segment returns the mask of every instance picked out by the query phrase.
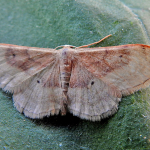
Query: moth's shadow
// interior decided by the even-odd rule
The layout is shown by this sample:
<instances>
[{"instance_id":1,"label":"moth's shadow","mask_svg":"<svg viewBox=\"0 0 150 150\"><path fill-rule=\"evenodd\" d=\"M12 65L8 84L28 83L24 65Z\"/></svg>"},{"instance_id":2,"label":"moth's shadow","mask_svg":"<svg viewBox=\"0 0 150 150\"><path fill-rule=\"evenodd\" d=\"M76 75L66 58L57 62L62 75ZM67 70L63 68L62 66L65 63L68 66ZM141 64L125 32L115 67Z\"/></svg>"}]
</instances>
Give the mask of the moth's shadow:
<instances>
[{"instance_id":1,"label":"moth's shadow","mask_svg":"<svg viewBox=\"0 0 150 150\"><path fill-rule=\"evenodd\" d=\"M106 127L108 123L110 119L111 118L107 118L100 120L102 121L97 121L93 122L88 120L82 119L81 119L78 117L71 115L73 114L67 113L66 116L61 116L61 115L46 117L42 119L31 119L33 122L34 123L39 126L41 125L43 126L50 127L54 126L52 127L64 127L69 129L73 129L79 126L84 126L89 127L94 125L95 129L104 128L105 128L105 125Z\"/></svg>"},{"instance_id":2,"label":"moth's shadow","mask_svg":"<svg viewBox=\"0 0 150 150\"><path fill-rule=\"evenodd\" d=\"M53 116L45 117L42 119L32 119L33 122L37 125L52 126L61 127L65 126L64 127L70 126L69 127L77 126L81 121L81 119L77 117L72 115L73 114L68 113L64 116L58 115L57 116Z\"/></svg>"}]
</instances>

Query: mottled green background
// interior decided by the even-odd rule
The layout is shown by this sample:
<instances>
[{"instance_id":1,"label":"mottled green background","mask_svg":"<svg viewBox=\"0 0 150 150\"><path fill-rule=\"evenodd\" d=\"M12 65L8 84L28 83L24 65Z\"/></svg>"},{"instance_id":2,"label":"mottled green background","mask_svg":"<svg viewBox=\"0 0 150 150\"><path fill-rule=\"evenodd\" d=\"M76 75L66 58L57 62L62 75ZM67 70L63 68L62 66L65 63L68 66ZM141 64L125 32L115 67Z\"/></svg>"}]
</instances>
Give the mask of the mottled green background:
<instances>
[{"instance_id":1,"label":"mottled green background","mask_svg":"<svg viewBox=\"0 0 150 150\"><path fill-rule=\"evenodd\" d=\"M57 46L67 44L78 46L94 42L99 40L107 35L112 34L112 36L96 46L107 46L134 43L150 44L150 1L148 0L97 0L26 0L0 0L0 43L7 43L27 46L55 48ZM118 112L113 116L100 122L93 122L82 120L69 114L66 116L55 116L43 119L44 120L32 120L17 112L13 106L12 97L6 94L1 91L0 96L0 149L13 150L11 149L20 150L55 150L59 149L66 150L112 150L131 149L135 150L144 149L150 149L150 89L146 89L129 96L122 98L122 102L120 103Z\"/></svg>"}]
</instances>

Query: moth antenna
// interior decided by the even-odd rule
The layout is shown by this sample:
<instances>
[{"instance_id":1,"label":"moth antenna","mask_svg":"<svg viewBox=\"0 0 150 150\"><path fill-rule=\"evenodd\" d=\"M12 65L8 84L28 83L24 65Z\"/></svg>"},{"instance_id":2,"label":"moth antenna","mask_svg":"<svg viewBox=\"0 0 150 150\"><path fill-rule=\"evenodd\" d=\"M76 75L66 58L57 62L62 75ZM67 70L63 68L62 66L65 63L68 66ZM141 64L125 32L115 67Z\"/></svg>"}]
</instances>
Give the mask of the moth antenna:
<instances>
[{"instance_id":1,"label":"moth antenna","mask_svg":"<svg viewBox=\"0 0 150 150\"><path fill-rule=\"evenodd\" d=\"M113 35L110 35L112 34L108 35L100 40L96 42L90 44L77 47L75 48L84 48L92 45L97 44L101 42L107 38Z\"/></svg>"}]
</instances>

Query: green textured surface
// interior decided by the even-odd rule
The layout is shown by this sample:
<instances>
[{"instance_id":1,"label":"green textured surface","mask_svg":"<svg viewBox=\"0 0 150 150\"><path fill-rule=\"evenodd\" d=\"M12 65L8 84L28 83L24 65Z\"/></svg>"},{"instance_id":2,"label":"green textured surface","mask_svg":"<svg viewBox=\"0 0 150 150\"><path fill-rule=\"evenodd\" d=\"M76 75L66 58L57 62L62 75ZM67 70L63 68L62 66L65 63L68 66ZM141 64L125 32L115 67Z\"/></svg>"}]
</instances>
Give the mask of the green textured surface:
<instances>
[{"instance_id":1,"label":"green textured surface","mask_svg":"<svg viewBox=\"0 0 150 150\"><path fill-rule=\"evenodd\" d=\"M112 36L96 46L106 46L136 43L150 44L150 12L149 8L150 4L150 0L119 0L104 0L56 0L58 1L50 0L26 0L22 1L16 0L0 0L0 43L5 43L38 47L47 47L54 48L57 46L67 44L78 46L94 42L99 40L107 35L112 34ZM120 104L118 112L113 116L100 122L91 122L80 119L69 114L66 116L57 116L46 118L42 120L32 120L27 118L22 114L18 113L14 107L10 96L2 92L0 95L0 149L4 149L9 150L14 149L51 150L59 149L68 150L105 150L110 149L114 150L119 149L150 149L150 95L149 97L150 89L146 89L124 98Z\"/></svg>"}]
</instances>

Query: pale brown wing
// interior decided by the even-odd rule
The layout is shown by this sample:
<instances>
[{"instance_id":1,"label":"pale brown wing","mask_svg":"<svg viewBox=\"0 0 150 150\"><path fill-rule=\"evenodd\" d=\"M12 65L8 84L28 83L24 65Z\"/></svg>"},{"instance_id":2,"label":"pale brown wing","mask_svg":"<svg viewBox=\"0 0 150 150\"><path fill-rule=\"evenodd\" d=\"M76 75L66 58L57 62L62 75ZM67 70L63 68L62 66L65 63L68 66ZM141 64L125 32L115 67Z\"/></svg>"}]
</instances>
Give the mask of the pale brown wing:
<instances>
[{"instance_id":1,"label":"pale brown wing","mask_svg":"<svg viewBox=\"0 0 150 150\"><path fill-rule=\"evenodd\" d=\"M116 96L121 96L122 94L127 95L133 93L133 92L138 90L141 88L147 87L150 83L150 46L139 44L130 44L128 45L116 46L108 47L96 48L81 50L78 51L77 57L79 62L90 72L96 77L97 77L112 87L118 92L113 94Z\"/></svg>"},{"instance_id":2,"label":"pale brown wing","mask_svg":"<svg viewBox=\"0 0 150 150\"><path fill-rule=\"evenodd\" d=\"M118 102L118 97L120 101L121 95L127 95L132 93L142 88L147 87L150 83L150 46L138 44L132 44L130 45L126 45L109 47L93 48L85 48L77 49L74 55L74 62L76 60L78 65L74 65L70 81L70 87L68 91L68 95L70 102L69 108L71 112L75 115L79 116L86 119L95 120L99 120L103 118L113 114L117 108ZM73 98L73 101L70 100ZM91 84L91 88L89 88Z\"/></svg>"},{"instance_id":3,"label":"pale brown wing","mask_svg":"<svg viewBox=\"0 0 150 150\"><path fill-rule=\"evenodd\" d=\"M117 111L120 98L118 98L110 94L110 93L113 89L103 82L103 81L96 77L77 61L74 61L72 67L72 71L69 86L67 96L68 94L68 110L75 115L80 117L81 118L93 121L99 121L103 118L105 118L113 114Z\"/></svg>"},{"instance_id":4,"label":"pale brown wing","mask_svg":"<svg viewBox=\"0 0 150 150\"><path fill-rule=\"evenodd\" d=\"M6 44L0 44L0 87L4 90L13 93L14 104L19 111L24 113L27 116L31 118L41 118L48 115L53 114L58 114L60 109L60 99L59 94L61 94L61 91L59 87L59 63L57 59L57 51L51 49L47 49L21 46Z\"/></svg>"},{"instance_id":5,"label":"pale brown wing","mask_svg":"<svg viewBox=\"0 0 150 150\"><path fill-rule=\"evenodd\" d=\"M18 112L23 112L27 117L34 118L43 118L44 116L48 116L52 115L57 114L59 113L62 107L61 108L62 91L60 87L59 86L59 64L54 64L51 66L49 66L45 69L41 71L35 75L31 77L27 82L26 80L26 87L22 90L20 92L14 93L13 98L15 107L20 111Z\"/></svg>"}]
</instances>

